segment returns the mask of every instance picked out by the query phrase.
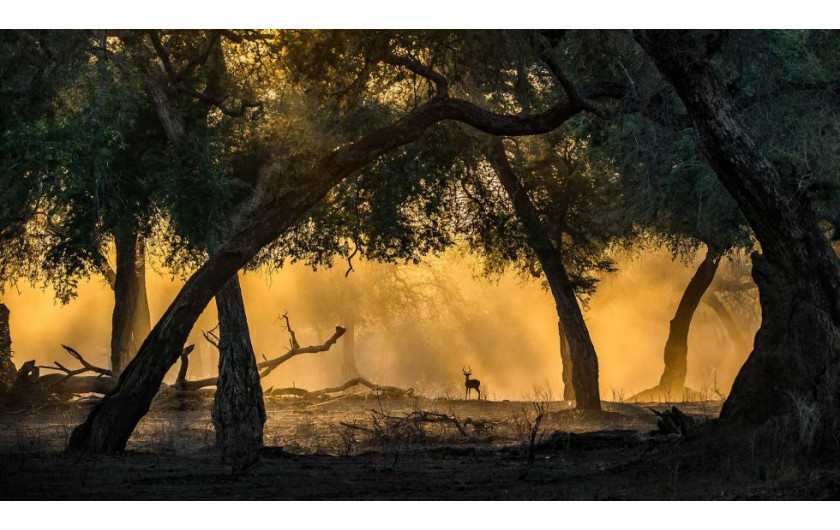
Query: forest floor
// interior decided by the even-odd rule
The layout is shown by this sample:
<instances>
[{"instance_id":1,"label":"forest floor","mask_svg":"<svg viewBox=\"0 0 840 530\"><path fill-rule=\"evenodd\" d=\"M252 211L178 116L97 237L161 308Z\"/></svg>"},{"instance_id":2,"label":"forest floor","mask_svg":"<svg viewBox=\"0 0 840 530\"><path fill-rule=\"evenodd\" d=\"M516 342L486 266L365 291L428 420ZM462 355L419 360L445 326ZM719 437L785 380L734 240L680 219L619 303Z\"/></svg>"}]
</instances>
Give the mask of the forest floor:
<instances>
[{"instance_id":1,"label":"forest floor","mask_svg":"<svg viewBox=\"0 0 840 530\"><path fill-rule=\"evenodd\" d=\"M531 451L530 434L538 412L531 402L495 402L413 398L391 399L353 395L326 402L268 398L265 432L266 451L259 463L243 472L234 472L230 466L219 462L212 450L214 433L210 417L210 399L184 404L186 411L157 406L143 419L122 455L89 457L64 454L62 449L71 431L84 417L87 409L78 405L65 405L41 411L0 412L0 500L35 499L501 499L793 499L840 498L840 471L783 454L757 450L754 438L742 437L733 442L717 443L714 431L696 437L648 436L658 420L648 407L664 410L664 404L606 403L602 414L581 414L562 402L541 402L545 412ZM702 422L718 415L720 402L678 403L679 408ZM463 432L452 422L416 422L422 410L457 418Z\"/></svg>"}]
</instances>

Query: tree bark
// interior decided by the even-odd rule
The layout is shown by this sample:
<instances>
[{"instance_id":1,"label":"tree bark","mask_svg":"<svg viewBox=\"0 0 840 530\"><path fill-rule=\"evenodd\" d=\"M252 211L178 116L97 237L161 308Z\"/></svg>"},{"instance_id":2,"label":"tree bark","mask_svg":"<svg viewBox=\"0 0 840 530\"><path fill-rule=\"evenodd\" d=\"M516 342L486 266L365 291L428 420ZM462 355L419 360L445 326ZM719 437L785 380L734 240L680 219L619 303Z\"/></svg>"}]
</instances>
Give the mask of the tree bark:
<instances>
[{"instance_id":1,"label":"tree bark","mask_svg":"<svg viewBox=\"0 0 840 530\"><path fill-rule=\"evenodd\" d=\"M115 302L112 317L111 350L111 365L114 372L119 374L135 354L151 328L145 281L145 255L142 238L138 238L137 233L131 230L115 232L116 260L116 270L114 284L114 296Z\"/></svg>"},{"instance_id":2,"label":"tree bark","mask_svg":"<svg viewBox=\"0 0 840 530\"><path fill-rule=\"evenodd\" d=\"M558 320L558 329L562 368L562 380L564 385L563 394L564 401L575 401L575 394L572 376L572 372L573 374L570 346L563 327L562 321Z\"/></svg>"},{"instance_id":3,"label":"tree bark","mask_svg":"<svg viewBox=\"0 0 840 530\"><path fill-rule=\"evenodd\" d=\"M141 236L138 240L135 271L137 279L138 289L138 294L132 328L132 335L136 346L133 353L135 354L151 330L151 320L146 281L146 272L145 241Z\"/></svg>"},{"instance_id":4,"label":"tree bark","mask_svg":"<svg viewBox=\"0 0 840 530\"><path fill-rule=\"evenodd\" d=\"M751 348L740 327L734 319L723 303L717 296L715 292L710 292L705 296L703 300L716 314L723 324L737 353L742 354Z\"/></svg>"},{"instance_id":5,"label":"tree bark","mask_svg":"<svg viewBox=\"0 0 840 530\"><path fill-rule=\"evenodd\" d=\"M17 371L12 360L11 340L9 319L10 321L10 312L6 305L0 302L0 390L6 388L10 388L14 381Z\"/></svg>"},{"instance_id":6,"label":"tree bark","mask_svg":"<svg viewBox=\"0 0 840 530\"><path fill-rule=\"evenodd\" d=\"M840 372L840 262L820 228L808 195L797 189L798 179L783 176L758 147L735 109L728 93L709 60L708 53L721 38L718 33L683 31L636 31L635 36L676 90L683 102L699 135L704 153L721 181L739 205L761 245L762 254L753 253L753 277L759 288L763 322L755 338L754 349L739 373L721 412L721 419L756 424L790 410L794 397L805 399L820 407L832 407ZM821 410L825 416L834 416L837 411Z\"/></svg>"},{"instance_id":7,"label":"tree bark","mask_svg":"<svg viewBox=\"0 0 840 530\"><path fill-rule=\"evenodd\" d=\"M674 317L670 322L670 328L664 351L664 369L659 385L668 395L676 395L684 390L687 371L687 365L688 347L687 342L690 325L697 307L715 276L720 261L721 253L708 248L706 255L688 284L682 296Z\"/></svg>"},{"instance_id":8,"label":"tree bark","mask_svg":"<svg viewBox=\"0 0 840 530\"><path fill-rule=\"evenodd\" d=\"M246 175L240 180L257 183L248 207L233 218L231 234L218 253L214 254L191 276L147 337L137 354L124 370L116 388L94 407L85 421L73 431L67 449L78 452L109 453L122 451L136 425L147 411L167 371L179 359L181 350L195 321L219 288L264 247L292 226L302 214L319 202L331 188L355 171L390 151L419 139L428 128L442 121L457 120L490 134L509 135L528 135L549 132L583 110L580 101L561 101L542 113L525 117L494 114L463 100L442 96L419 107L407 115L364 136L355 142L325 153L321 159L312 161L311 168L287 179L271 173L277 162L271 157L258 167L256 176ZM153 102L163 123L169 104L164 95ZM171 141L179 141L176 127L165 130Z\"/></svg>"},{"instance_id":9,"label":"tree bark","mask_svg":"<svg viewBox=\"0 0 840 530\"><path fill-rule=\"evenodd\" d=\"M568 341L572 373L572 383L576 399L576 408L587 410L601 410L599 388L597 356L580 309L575 291L566 271L561 251L550 239L545 231L536 209L528 194L527 190L510 165L501 138L495 137L489 140L488 157L499 179L510 198L517 216L525 228L529 245L537 256L544 272L554 299L559 321L563 323L564 335Z\"/></svg>"},{"instance_id":10,"label":"tree bark","mask_svg":"<svg viewBox=\"0 0 840 530\"><path fill-rule=\"evenodd\" d=\"M234 274L216 294L220 334L219 349L220 353L219 370L213 412L213 421L216 431L216 448L225 460L233 462L239 468L255 463L263 446L263 428L266 418L261 385L254 351L251 343L248 324L238 277Z\"/></svg>"}]
</instances>

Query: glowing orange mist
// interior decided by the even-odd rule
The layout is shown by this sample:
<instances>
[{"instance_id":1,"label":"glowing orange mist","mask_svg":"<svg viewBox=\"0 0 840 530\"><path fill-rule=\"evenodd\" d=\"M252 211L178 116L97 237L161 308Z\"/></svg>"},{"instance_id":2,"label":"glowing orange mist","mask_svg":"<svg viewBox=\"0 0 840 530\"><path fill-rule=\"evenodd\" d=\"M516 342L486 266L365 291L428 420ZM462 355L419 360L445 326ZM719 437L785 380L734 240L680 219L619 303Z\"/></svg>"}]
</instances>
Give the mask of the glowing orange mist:
<instances>
[{"instance_id":1,"label":"glowing orange mist","mask_svg":"<svg viewBox=\"0 0 840 530\"><path fill-rule=\"evenodd\" d=\"M561 368L553 299L537 282L527 282L508 274L496 282L474 277L474 263L459 254L448 253L423 265L381 265L364 262L356 264L356 271L345 278L343 268L314 272L302 266L290 266L271 276L250 273L241 278L253 343L258 356L272 357L285 352L289 339L278 318L287 309L301 344L322 343L336 326L355 319L356 362L360 373L372 380L391 385L415 387L430 394L460 396L463 391L462 365L469 364L490 399L521 399L537 385L551 385L555 398L562 397ZM662 369L662 354L669 323L694 268L673 262L666 253L652 252L619 263L619 272L603 280L584 313L599 357L602 397L607 400L630 395L657 383ZM98 278L80 285L78 298L65 306L55 305L52 292L24 287L7 290L3 298L11 311L11 328L16 364L35 357L40 364L68 360L59 344L71 344L93 362L107 367L113 299L111 290ZM726 394L747 352L736 352L712 310L700 304L689 337L688 385L694 389L710 388L715 374L718 388ZM278 368L264 385L316 388L341 384L342 339L329 353L300 356ZM190 378L213 374L217 355L199 332L216 326L216 310L211 303L196 325L189 341L199 345L191 361ZM153 322L160 316L182 285L149 271L147 275L150 310ZM744 332L752 338L753 329Z\"/></svg>"}]
</instances>

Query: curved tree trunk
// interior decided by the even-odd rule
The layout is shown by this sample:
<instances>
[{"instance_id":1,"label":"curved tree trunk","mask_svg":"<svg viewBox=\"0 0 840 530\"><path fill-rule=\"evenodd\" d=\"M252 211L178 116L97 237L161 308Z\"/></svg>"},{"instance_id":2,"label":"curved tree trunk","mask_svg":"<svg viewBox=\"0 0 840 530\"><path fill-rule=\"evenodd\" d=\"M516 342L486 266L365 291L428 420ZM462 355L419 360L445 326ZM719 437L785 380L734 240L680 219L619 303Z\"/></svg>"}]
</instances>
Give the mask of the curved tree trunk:
<instances>
[{"instance_id":1,"label":"curved tree trunk","mask_svg":"<svg viewBox=\"0 0 840 530\"><path fill-rule=\"evenodd\" d=\"M569 341L566 337L565 331L563 327L562 321L558 320L558 329L562 368L562 380L564 385L563 394L564 401L575 401L575 394L572 376L573 371Z\"/></svg>"},{"instance_id":2,"label":"curved tree trunk","mask_svg":"<svg viewBox=\"0 0 840 530\"><path fill-rule=\"evenodd\" d=\"M68 450L82 452L105 453L122 452L137 423L148 410L169 368L179 359L182 348L195 322L217 290L248 260L240 254L229 252L212 256L186 283L144 342L135 358L125 367L114 390L93 407L87 419L73 431L68 444Z\"/></svg>"},{"instance_id":3,"label":"curved tree trunk","mask_svg":"<svg viewBox=\"0 0 840 530\"><path fill-rule=\"evenodd\" d=\"M674 317L670 322L670 328L664 351L664 369L659 385L667 395L674 395L681 394L684 390L687 371L687 365L688 347L687 342L690 325L694 314L702 298L715 276L720 260L721 254L709 248L704 259L689 282L682 296Z\"/></svg>"},{"instance_id":4,"label":"curved tree trunk","mask_svg":"<svg viewBox=\"0 0 840 530\"><path fill-rule=\"evenodd\" d=\"M753 277L759 288L763 322L755 337L754 350L739 373L721 412L721 418L755 424L791 410L793 399L805 399L819 410L826 419L837 415L833 408L840 376L840 262L820 228L808 195L797 188L797 179L784 177L758 148L735 108L726 89L709 61L707 50L721 39L718 33L683 31L636 31L635 36L675 88L685 105L700 138L704 153L721 181L739 205L761 245L762 253L753 253Z\"/></svg>"},{"instance_id":5,"label":"curved tree trunk","mask_svg":"<svg viewBox=\"0 0 840 530\"><path fill-rule=\"evenodd\" d=\"M215 295L218 312L220 336L219 347L220 354L218 378L212 417L216 432L216 448L226 460L233 462L238 467L244 467L255 462L263 445L263 426L266 419L262 390L255 355L251 344L248 324L238 277L234 274Z\"/></svg>"},{"instance_id":6,"label":"curved tree trunk","mask_svg":"<svg viewBox=\"0 0 840 530\"><path fill-rule=\"evenodd\" d=\"M115 303L112 316L111 351L111 364L113 372L120 373L137 351L151 328L145 281L145 260L144 243L134 231L120 231L115 234L116 258L116 270L114 284L114 295Z\"/></svg>"},{"instance_id":7,"label":"curved tree trunk","mask_svg":"<svg viewBox=\"0 0 840 530\"><path fill-rule=\"evenodd\" d=\"M545 232L537 211L528 194L526 189L509 164L501 138L495 137L489 140L488 157L499 179L511 200L516 213L526 230L529 245L537 256L545 274L554 299L559 321L563 323L564 335L569 345L569 356L571 360L572 382L576 399L576 408L588 410L601 410L598 375L598 363L597 356L580 309L574 288L567 274L562 258L562 254Z\"/></svg>"},{"instance_id":8,"label":"curved tree trunk","mask_svg":"<svg viewBox=\"0 0 840 530\"><path fill-rule=\"evenodd\" d=\"M9 319L10 321L10 312L5 304L0 303L0 389L6 388L10 388L14 381L17 371L12 360L11 340Z\"/></svg>"},{"instance_id":9,"label":"curved tree trunk","mask_svg":"<svg viewBox=\"0 0 840 530\"><path fill-rule=\"evenodd\" d=\"M723 303L714 292L710 292L702 299L716 314L723 324L737 353L741 354L750 350L750 346L743 332Z\"/></svg>"}]
</instances>

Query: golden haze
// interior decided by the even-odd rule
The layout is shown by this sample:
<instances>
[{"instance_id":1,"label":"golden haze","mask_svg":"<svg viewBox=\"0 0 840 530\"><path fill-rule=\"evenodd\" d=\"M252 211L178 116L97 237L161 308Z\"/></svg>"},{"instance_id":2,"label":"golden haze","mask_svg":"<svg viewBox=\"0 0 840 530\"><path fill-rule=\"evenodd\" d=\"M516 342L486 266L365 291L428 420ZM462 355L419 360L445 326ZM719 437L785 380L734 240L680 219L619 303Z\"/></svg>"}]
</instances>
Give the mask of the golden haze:
<instances>
[{"instance_id":1,"label":"golden haze","mask_svg":"<svg viewBox=\"0 0 840 530\"><path fill-rule=\"evenodd\" d=\"M314 271L301 265L288 266L270 276L254 273L242 275L242 286L256 355L270 357L284 353L289 340L278 316L288 311L301 344L321 343L349 318L356 318L356 358L360 374L383 384L414 387L429 394L459 396L463 389L462 365L469 364L491 399L523 399L538 385L550 384L556 399L562 398L561 365L552 296L536 281L527 282L509 273L494 281L475 276L475 264L459 254L449 253L419 265L384 265L361 262L346 279L343 263L331 270ZM608 400L630 396L657 383L662 369L662 353L670 320L694 268L671 260L666 252L647 252L619 263L619 272L603 279L584 313L599 357L602 398ZM11 310L11 328L16 365L34 357L41 364L70 361L59 344L72 345L93 362L107 367L113 297L104 281L94 278L80 286L78 297L65 307L54 302L51 292L24 286L8 289L2 298ZM714 382L726 394L748 352L736 351L714 313L702 303L693 321L689 338L688 387L711 390ZM341 341L328 353L299 356L278 369L264 382L264 386L295 386L311 389L341 384ZM199 333L216 325L216 309L212 302L197 322L189 341L199 345L191 360L190 377L208 376L215 371L214 351ZM150 309L153 322L161 315L183 284L149 270L147 276ZM394 295L400 289L413 291L411 296ZM752 338L756 329L745 329L745 335Z\"/></svg>"}]
</instances>

